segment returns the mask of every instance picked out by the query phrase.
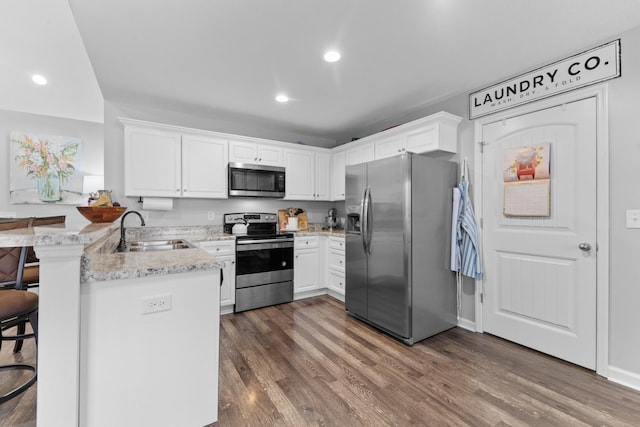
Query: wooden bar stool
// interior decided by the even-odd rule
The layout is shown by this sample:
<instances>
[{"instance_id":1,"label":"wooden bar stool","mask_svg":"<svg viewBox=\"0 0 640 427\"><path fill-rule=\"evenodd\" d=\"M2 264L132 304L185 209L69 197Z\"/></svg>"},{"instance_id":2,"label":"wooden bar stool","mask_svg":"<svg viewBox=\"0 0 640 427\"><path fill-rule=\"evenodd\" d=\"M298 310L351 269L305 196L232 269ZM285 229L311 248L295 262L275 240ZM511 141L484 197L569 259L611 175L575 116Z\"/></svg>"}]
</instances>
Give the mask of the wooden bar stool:
<instances>
[{"instance_id":1,"label":"wooden bar stool","mask_svg":"<svg viewBox=\"0 0 640 427\"><path fill-rule=\"evenodd\" d=\"M27 338L35 338L37 343L38 321L38 294L22 290L22 273L27 251L27 247L14 247L12 248L0 248L0 350L3 342L9 340L19 342ZM34 365L17 363L0 366L0 372L15 370L31 372L28 379L10 391L0 397L0 404L22 393L35 383L37 376L37 370ZM29 220L17 220L11 223L5 222L0 223L0 230L7 230L27 227ZM20 325L24 326L25 322L30 322L34 333L20 333ZM6 331L15 327L19 331L13 335L7 335ZM14 352L19 351L15 347Z\"/></svg>"}]
</instances>

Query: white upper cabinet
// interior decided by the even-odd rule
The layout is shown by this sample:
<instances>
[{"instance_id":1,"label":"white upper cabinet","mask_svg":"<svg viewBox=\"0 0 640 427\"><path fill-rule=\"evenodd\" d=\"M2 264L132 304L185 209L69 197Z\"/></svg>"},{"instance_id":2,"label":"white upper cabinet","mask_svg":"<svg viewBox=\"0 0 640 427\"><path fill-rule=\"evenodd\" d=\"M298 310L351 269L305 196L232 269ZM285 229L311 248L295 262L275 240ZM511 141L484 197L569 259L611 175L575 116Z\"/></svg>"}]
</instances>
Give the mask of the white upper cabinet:
<instances>
[{"instance_id":1,"label":"white upper cabinet","mask_svg":"<svg viewBox=\"0 0 640 427\"><path fill-rule=\"evenodd\" d=\"M330 200L330 152L318 152L310 150L298 149L291 150L285 148L286 186L286 195L285 199L292 200Z\"/></svg>"},{"instance_id":2,"label":"white upper cabinet","mask_svg":"<svg viewBox=\"0 0 640 427\"><path fill-rule=\"evenodd\" d=\"M228 145L226 140L202 136L182 135L182 197L195 198L227 198L227 169Z\"/></svg>"},{"instance_id":3,"label":"white upper cabinet","mask_svg":"<svg viewBox=\"0 0 640 427\"><path fill-rule=\"evenodd\" d=\"M284 166L284 149L279 146L266 143L230 140L229 145L229 162L257 164L276 166Z\"/></svg>"},{"instance_id":4,"label":"white upper cabinet","mask_svg":"<svg viewBox=\"0 0 640 427\"><path fill-rule=\"evenodd\" d=\"M441 112L413 121L377 134L372 137L375 141L375 159L381 159L401 154L405 152L422 153L438 151L453 153L457 153L457 128L462 118L445 112Z\"/></svg>"},{"instance_id":5,"label":"white upper cabinet","mask_svg":"<svg viewBox=\"0 0 640 427\"><path fill-rule=\"evenodd\" d=\"M125 127L124 134L124 178L125 196L144 197L227 198L227 140L206 135L186 133L179 128L168 126L121 119Z\"/></svg>"},{"instance_id":6,"label":"white upper cabinet","mask_svg":"<svg viewBox=\"0 0 640 427\"><path fill-rule=\"evenodd\" d=\"M345 162L346 156L345 151L337 151L332 153L331 158L331 201L345 200L345 172L346 166Z\"/></svg>"},{"instance_id":7,"label":"white upper cabinet","mask_svg":"<svg viewBox=\"0 0 640 427\"><path fill-rule=\"evenodd\" d=\"M353 146L345 150L345 165L351 165L363 163L370 161L375 159L375 150L373 141L369 141L367 142L357 142L349 144L349 145L353 144Z\"/></svg>"},{"instance_id":8,"label":"white upper cabinet","mask_svg":"<svg viewBox=\"0 0 640 427\"><path fill-rule=\"evenodd\" d=\"M142 127L125 126L124 178L125 190L125 196L176 197L181 197L181 137L179 133L152 128Z\"/></svg>"},{"instance_id":9,"label":"white upper cabinet","mask_svg":"<svg viewBox=\"0 0 640 427\"><path fill-rule=\"evenodd\" d=\"M331 157L329 152L322 152L324 153L317 152L315 155L315 200L325 200L327 201L331 199L331 176L330 161Z\"/></svg>"}]
</instances>

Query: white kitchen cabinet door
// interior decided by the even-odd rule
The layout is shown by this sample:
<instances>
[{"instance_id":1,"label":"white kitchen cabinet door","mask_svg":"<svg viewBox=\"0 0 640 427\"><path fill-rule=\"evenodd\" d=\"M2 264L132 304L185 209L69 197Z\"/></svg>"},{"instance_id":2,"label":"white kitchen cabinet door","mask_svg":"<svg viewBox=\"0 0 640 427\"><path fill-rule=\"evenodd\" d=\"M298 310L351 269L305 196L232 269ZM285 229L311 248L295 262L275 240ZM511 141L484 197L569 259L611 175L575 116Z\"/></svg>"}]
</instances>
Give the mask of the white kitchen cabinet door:
<instances>
[{"instance_id":1,"label":"white kitchen cabinet door","mask_svg":"<svg viewBox=\"0 0 640 427\"><path fill-rule=\"evenodd\" d=\"M331 188L330 181L331 174L330 165L330 153L315 153L315 187L314 200L323 200L327 201L331 198L330 192Z\"/></svg>"},{"instance_id":2,"label":"white kitchen cabinet door","mask_svg":"<svg viewBox=\"0 0 640 427\"><path fill-rule=\"evenodd\" d=\"M232 162L269 165L274 166L284 166L284 149L278 146L265 143L265 144L243 141L230 141L229 146L229 161Z\"/></svg>"},{"instance_id":3,"label":"white kitchen cabinet door","mask_svg":"<svg viewBox=\"0 0 640 427\"><path fill-rule=\"evenodd\" d=\"M434 123L434 125L407 132L405 136L405 150L414 153L424 153L438 149L438 125Z\"/></svg>"},{"instance_id":4,"label":"white kitchen cabinet door","mask_svg":"<svg viewBox=\"0 0 640 427\"><path fill-rule=\"evenodd\" d=\"M295 251L294 268L294 294L310 291L318 289L319 265L318 259L319 253L319 248L313 249L301 249Z\"/></svg>"},{"instance_id":5,"label":"white kitchen cabinet door","mask_svg":"<svg viewBox=\"0 0 640 427\"><path fill-rule=\"evenodd\" d=\"M334 270L328 270L328 280L327 287L339 295L344 296L345 292L345 277L344 273L341 273Z\"/></svg>"},{"instance_id":6,"label":"white kitchen cabinet door","mask_svg":"<svg viewBox=\"0 0 640 427\"><path fill-rule=\"evenodd\" d=\"M386 158L394 156L401 154L405 151L404 135L394 135L394 136L385 138L375 141L375 158L378 159Z\"/></svg>"},{"instance_id":7,"label":"white kitchen cabinet door","mask_svg":"<svg viewBox=\"0 0 640 427\"><path fill-rule=\"evenodd\" d=\"M164 130L140 127L126 126L124 134L125 138L124 171L125 196L180 197L181 193L181 134Z\"/></svg>"},{"instance_id":8,"label":"white kitchen cabinet door","mask_svg":"<svg viewBox=\"0 0 640 427\"><path fill-rule=\"evenodd\" d=\"M300 150L285 150L286 184L286 195L285 199L294 200L314 200L315 188L315 158L314 153Z\"/></svg>"},{"instance_id":9,"label":"white kitchen cabinet door","mask_svg":"<svg viewBox=\"0 0 640 427\"><path fill-rule=\"evenodd\" d=\"M182 141L182 197L197 198L227 198L227 163L228 153L227 148L228 144L227 140L213 138L204 136L184 135Z\"/></svg>"},{"instance_id":10,"label":"white kitchen cabinet door","mask_svg":"<svg viewBox=\"0 0 640 427\"><path fill-rule=\"evenodd\" d=\"M235 303L235 278L236 274L235 255L227 256L218 257L217 260L224 266L222 270L223 278L220 290L220 305L222 309L227 308L224 312L229 312L233 311L233 306ZM227 310L230 306L231 310Z\"/></svg>"},{"instance_id":11,"label":"white kitchen cabinet door","mask_svg":"<svg viewBox=\"0 0 640 427\"><path fill-rule=\"evenodd\" d=\"M363 143L358 143L355 147L345 150L346 157L345 162L346 165L352 165L356 164L365 163L375 159L375 149L373 141Z\"/></svg>"},{"instance_id":12,"label":"white kitchen cabinet door","mask_svg":"<svg viewBox=\"0 0 640 427\"><path fill-rule=\"evenodd\" d=\"M220 298L221 314L225 314L233 312L233 306L235 303L235 278L236 274L235 255L235 240L222 240L218 241L204 241L200 243L200 247L215 257L217 261L223 265L222 273L223 275L220 290Z\"/></svg>"},{"instance_id":13,"label":"white kitchen cabinet door","mask_svg":"<svg viewBox=\"0 0 640 427\"><path fill-rule=\"evenodd\" d=\"M334 295L343 298L345 289L345 238L333 237L333 236L328 238L327 255L327 288L335 293Z\"/></svg>"},{"instance_id":14,"label":"white kitchen cabinet door","mask_svg":"<svg viewBox=\"0 0 640 427\"><path fill-rule=\"evenodd\" d=\"M346 155L344 151L339 152L333 152L331 160L331 200L334 201L345 200L345 183Z\"/></svg>"}]
</instances>

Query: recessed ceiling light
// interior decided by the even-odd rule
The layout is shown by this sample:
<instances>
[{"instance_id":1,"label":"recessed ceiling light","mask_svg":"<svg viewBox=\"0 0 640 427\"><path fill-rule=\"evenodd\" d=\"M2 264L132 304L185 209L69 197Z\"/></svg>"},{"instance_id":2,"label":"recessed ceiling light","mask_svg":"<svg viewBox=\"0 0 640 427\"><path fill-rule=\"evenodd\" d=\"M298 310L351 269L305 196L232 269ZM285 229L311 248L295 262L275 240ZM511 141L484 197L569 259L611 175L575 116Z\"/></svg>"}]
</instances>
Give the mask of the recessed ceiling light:
<instances>
[{"instance_id":1,"label":"recessed ceiling light","mask_svg":"<svg viewBox=\"0 0 640 427\"><path fill-rule=\"evenodd\" d=\"M41 85L46 85L47 83L47 81L45 77L41 75L37 75L37 74L32 76L32 79L36 84Z\"/></svg>"},{"instance_id":2,"label":"recessed ceiling light","mask_svg":"<svg viewBox=\"0 0 640 427\"><path fill-rule=\"evenodd\" d=\"M283 94L278 94L275 99L279 102L281 103L285 103L289 101L289 97Z\"/></svg>"},{"instance_id":3,"label":"recessed ceiling light","mask_svg":"<svg viewBox=\"0 0 640 427\"><path fill-rule=\"evenodd\" d=\"M339 52L335 51L327 51L324 56L324 60L328 62L336 62L340 60L341 56Z\"/></svg>"}]
</instances>

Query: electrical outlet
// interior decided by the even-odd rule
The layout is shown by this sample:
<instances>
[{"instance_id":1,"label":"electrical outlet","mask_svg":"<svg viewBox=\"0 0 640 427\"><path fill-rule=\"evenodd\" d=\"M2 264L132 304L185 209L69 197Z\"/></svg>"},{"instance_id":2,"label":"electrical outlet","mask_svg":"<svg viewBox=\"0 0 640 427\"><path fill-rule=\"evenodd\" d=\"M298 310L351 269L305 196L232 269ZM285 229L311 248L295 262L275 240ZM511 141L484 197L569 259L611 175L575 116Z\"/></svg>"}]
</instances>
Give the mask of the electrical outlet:
<instances>
[{"instance_id":1,"label":"electrical outlet","mask_svg":"<svg viewBox=\"0 0 640 427\"><path fill-rule=\"evenodd\" d=\"M208 211L207 214L207 219L210 221L214 221L215 219L215 212L213 211Z\"/></svg>"},{"instance_id":2,"label":"electrical outlet","mask_svg":"<svg viewBox=\"0 0 640 427\"><path fill-rule=\"evenodd\" d=\"M640 228L640 210L627 210L626 213L626 227L629 228Z\"/></svg>"},{"instance_id":3,"label":"electrical outlet","mask_svg":"<svg viewBox=\"0 0 640 427\"><path fill-rule=\"evenodd\" d=\"M146 297L142 298L142 313L147 314L171 310L172 304L172 299L171 294L165 294L159 295Z\"/></svg>"}]
</instances>

